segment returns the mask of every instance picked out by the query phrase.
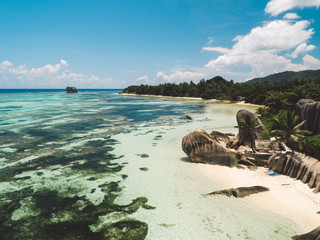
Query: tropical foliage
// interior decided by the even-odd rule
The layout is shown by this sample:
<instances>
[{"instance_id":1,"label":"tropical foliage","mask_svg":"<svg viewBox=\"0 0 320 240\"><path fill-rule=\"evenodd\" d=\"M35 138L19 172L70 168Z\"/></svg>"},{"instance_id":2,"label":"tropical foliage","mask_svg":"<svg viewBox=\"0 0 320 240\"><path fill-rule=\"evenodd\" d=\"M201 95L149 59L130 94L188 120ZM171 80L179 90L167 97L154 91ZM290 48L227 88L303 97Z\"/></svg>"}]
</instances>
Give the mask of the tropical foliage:
<instances>
[{"instance_id":1,"label":"tropical foliage","mask_svg":"<svg viewBox=\"0 0 320 240\"><path fill-rule=\"evenodd\" d=\"M234 83L232 80L228 81L218 76L208 80L201 79L197 84L192 81L189 83L181 83L177 84L173 83L167 83L154 86L150 85L130 86L123 90L124 93L147 94L180 97L199 97L205 99L215 99L236 101L244 99L246 102L264 105L271 108L276 113L281 109L289 109L293 110L296 102L302 98L310 98L320 101L320 76L318 80L305 80L283 81L276 83L271 82L253 83L248 82L242 83Z\"/></svg>"},{"instance_id":2,"label":"tropical foliage","mask_svg":"<svg viewBox=\"0 0 320 240\"><path fill-rule=\"evenodd\" d=\"M258 122L253 118L248 115L246 115L244 119L240 119L239 124L239 125L235 127L239 128L239 139L240 143L245 143L245 141L248 141L249 142L253 152L255 152L255 141L257 138L257 134L259 126Z\"/></svg>"},{"instance_id":3,"label":"tropical foliage","mask_svg":"<svg viewBox=\"0 0 320 240\"><path fill-rule=\"evenodd\" d=\"M306 130L301 130L301 128L304 122L299 122L298 116L294 114L294 112L286 110L282 110L273 120L273 127L275 129L271 131L271 135L275 136L277 137L277 141L279 141L283 142L292 149L297 145L301 151L303 147L301 140L302 139L311 134L312 133Z\"/></svg>"},{"instance_id":4,"label":"tropical foliage","mask_svg":"<svg viewBox=\"0 0 320 240\"><path fill-rule=\"evenodd\" d=\"M265 140L271 135L276 136L278 141L282 141L292 148L301 150L310 155L316 157L320 158L320 135L311 136L308 132L301 130L302 123L300 123L298 118L294 115L296 102L301 99L306 98L312 99L316 101L320 101L320 76L315 74L319 71L307 71L296 74L291 72L287 72L271 76L272 82L268 78L242 83L234 83L232 80L228 81L219 76L206 80L202 79L197 83L194 82L177 84L173 83L167 83L154 86L149 85L131 86L125 88L123 92L128 93L158 95L169 96L192 97L199 97L205 99L215 99L235 101L244 100L249 103L264 105L264 107L258 108L256 114L262 121L267 129L262 135ZM250 134L254 131L254 127L250 122L243 123L243 128L247 128L248 138L252 140ZM251 145L254 149L254 140ZM294 78L299 75L300 79ZM284 76L288 76L288 81Z\"/></svg>"}]
</instances>

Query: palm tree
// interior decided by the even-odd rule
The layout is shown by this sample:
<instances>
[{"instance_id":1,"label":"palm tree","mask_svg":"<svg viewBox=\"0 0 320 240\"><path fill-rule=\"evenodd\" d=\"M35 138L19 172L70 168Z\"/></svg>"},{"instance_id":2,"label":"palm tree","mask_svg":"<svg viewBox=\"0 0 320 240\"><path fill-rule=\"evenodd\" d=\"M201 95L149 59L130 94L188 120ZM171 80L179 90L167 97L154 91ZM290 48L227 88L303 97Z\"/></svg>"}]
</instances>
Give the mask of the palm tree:
<instances>
[{"instance_id":1,"label":"palm tree","mask_svg":"<svg viewBox=\"0 0 320 240\"><path fill-rule=\"evenodd\" d=\"M292 111L284 110L279 113L273 120L273 129L275 129L271 131L272 136L279 137L274 141L278 141L283 142L290 147L293 152L295 151L293 149L294 143L298 143L300 151L301 149L302 151L302 144L300 140L301 138L305 138L306 136L311 134L311 132L306 130L302 130L300 129L305 122L305 121L299 123L298 115L297 117Z\"/></svg>"},{"instance_id":2,"label":"palm tree","mask_svg":"<svg viewBox=\"0 0 320 240\"><path fill-rule=\"evenodd\" d=\"M248 115L246 115L244 119L240 119L239 122L239 126L235 126L238 128L239 128L239 142L245 144L245 142L249 142L250 144L250 146L253 152L255 152L255 141L258 137L257 133L258 131L259 125L255 118L252 117Z\"/></svg>"}]
</instances>

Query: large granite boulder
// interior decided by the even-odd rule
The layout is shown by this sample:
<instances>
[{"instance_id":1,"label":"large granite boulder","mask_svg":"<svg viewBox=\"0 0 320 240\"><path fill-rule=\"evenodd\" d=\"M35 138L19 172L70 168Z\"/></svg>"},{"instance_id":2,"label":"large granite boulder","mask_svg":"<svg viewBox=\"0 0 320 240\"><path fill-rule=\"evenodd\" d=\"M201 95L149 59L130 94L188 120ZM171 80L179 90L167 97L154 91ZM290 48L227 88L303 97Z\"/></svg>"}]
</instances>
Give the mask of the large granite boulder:
<instances>
[{"instance_id":1,"label":"large granite boulder","mask_svg":"<svg viewBox=\"0 0 320 240\"><path fill-rule=\"evenodd\" d=\"M293 236L292 239L297 240L320 240L320 226L316 228L310 232L306 233L307 234L297 235Z\"/></svg>"},{"instance_id":2,"label":"large granite boulder","mask_svg":"<svg viewBox=\"0 0 320 240\"><path fill-rule=\"evenodd\" d=\"M262 122L256 115L249 111L244 109L241 110L239 110L236 115L236 118L238 126L240 125L242 120L244 121L246 117L247 116L248 116L252 119L254 119L254 120L258 127L257 126L257 130L255 133L255 138L258 140L262 132L266 130L266 129L263 123ZM249 145L251 144L250 141L248 141L244 140L244 141L240 143L244 145ZM239 136L243 135L242 134L242 129L239 128Z\"/></svg>"},{"instance_id":3,"label":"large granite boulder","mask_svg":"<svg viewBox=\"0 0 320 240\"><path fill-rule=\"evenodd\" d=\"M300 116L300 117L302 121L306 121L302 127L302 129L308 130L314 133L315 134L320 134L320 102L316 102L310 99L301 99L296 103L296 107L295 105L297 115Z\"/></svg>"},{"instance_id":4,"label":"large granite boulder","mask_svg":"<svg viewBox=\"0 0 320 240\"><path fill-rule=\"evenodd\" d=\"M253 186L251 187L243 187L226 189L212 192L207 194L208 195L216 195L220 194L228 196L228 197L233 196L237 198L241 198L254 194L262 192L269 191L270 189L266 187L262 186Z\"/></svg>"},{"instance_id":5,"label":"large granite boulder","mask_svg":"<svg viewBox=\"0 0 320 240\"><path fill-rule=\"evenodd\" d=\"M240 161L241 157L240 155L227 149L220 144L218 140L211 138L207 132L203 130L198 130L186 135L182 140L182 148L183 150L193 162L205 163L221 165L232 166L236 166L239 161Z\"/></svg>"},{"instance_id":6,"label":"large granite boulder","mask_svg":"<svg viewBox=\"0 0 320 240\"><path fill-rule=\"evenodd\" d=\"M307 183L310 188L314 188L313 192L317 194L320 190L320 161L314 158L305 155L301 153L290 154L290 155L283 153L276 153L269 158L268 163L268 167L272 170L278 173L283 174L302 181L303 183Z\"/></svg>"}]
</instances>

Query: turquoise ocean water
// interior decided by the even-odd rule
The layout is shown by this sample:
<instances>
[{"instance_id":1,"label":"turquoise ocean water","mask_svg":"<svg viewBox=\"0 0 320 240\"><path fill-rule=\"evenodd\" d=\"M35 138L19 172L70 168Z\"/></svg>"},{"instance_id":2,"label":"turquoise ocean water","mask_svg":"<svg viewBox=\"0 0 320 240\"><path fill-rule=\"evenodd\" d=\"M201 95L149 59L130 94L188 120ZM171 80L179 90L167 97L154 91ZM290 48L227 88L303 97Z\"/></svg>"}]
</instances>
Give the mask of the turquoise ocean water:
<instances>
[{"instance_id":1,"label":"turquoise ocean water","mask_svg":"<svg viewBox=\"0 0 320 240\"><path fill-rule=\"evenodd\" d=\"M175 159L174 154L166 153L172 164L157 175L162 167L158 161L164 152L157 153L157 149L165 149L166 134L174 137L173 130L179 128L186 132L192 128L185 114L196 116L193 124L205 125L211 123L207 117L200 117L208 112L208 105L202 102L179 101L171 99L145 98L117 94L118 90L84 90L77 94L67 94L62 90L0 90L0 239L188 239L182 235L190 231L190 239L195 239L192 234L200 239L260 239L255 236L272 236L268 239L288 239L294 232L290 222L283 220L280 225L273 217L242 206L237 214L233 210L234 201L224 198L220 201L204 199L195 191L196 200L190 200L190 204L196 204L197 199L204 204L211 204L210 214L194 211L205 229L191 229L188 224L192 225L192 209L180 199L184 199L178 180L180 175L170 170L191 166L187 159ZM222 119L233 117L239 107L223 107L217 104L210 116L215 116L218 124L215 129L226 129L233 127L234 119L230 123ZM242 223L242 218L252 222L266 219L263 226L255 227L248 223ZM173 141L170 146L181 155L180 135L177 142ZM217 226L226 220L233 224L238 224L239 231L229 226L223 227ZM174 204L166 209L166 201L169 197ZM156 178L160 180L149 186L146 182L151 183ZM152 191L152 186L157 186L157 191ZM226 212L221 211L222 207L226 205ZM142 137L144 142L136 143ZM160 192L168 193L167 198ZM228 218L218 217L226 214ZM177 180L177 189L173 188ZM129 145L136 146L132 150ZM195 185L194 189L202 188ZM134 190L140 184L141 188ZM262 214L261 219L256 216ZM206 232L203 236L200 231ZM182 217L184 221L180 223Z\"/></svg>"}]
</instances>

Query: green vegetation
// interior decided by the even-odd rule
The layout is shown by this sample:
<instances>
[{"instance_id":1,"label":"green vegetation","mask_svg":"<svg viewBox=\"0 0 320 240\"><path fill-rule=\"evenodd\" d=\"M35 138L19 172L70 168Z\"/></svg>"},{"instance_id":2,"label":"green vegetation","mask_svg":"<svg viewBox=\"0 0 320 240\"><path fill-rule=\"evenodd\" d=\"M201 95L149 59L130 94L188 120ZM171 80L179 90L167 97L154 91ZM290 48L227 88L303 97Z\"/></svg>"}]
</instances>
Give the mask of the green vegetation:
<instances>
[{"instance_id":1,"label":"green vegetation","mask_svg":"<svg viewBox=\"0 0 320 240\"><path fill-rule=\"evenodd\" d=\"M318 135L309 136L303 139L302 138L303 149L312 156L318 159L320 159L320 134L316 134Z\"/></svg>"},{"instance_id":2,"label":"green vegetation","mask_svg":"<svg viewBox=\"0 0 320 240\"><path fill-rule=\"evenodd\" d=\"M252 82L238 83L234 83L232 80L228 81L218 76L208 80L201 79L196 85L194 82L177 84L173 83L167 83L154 86L149 85L131 86L127 87L122 92L127 93L157 95L180 97L199 97L203 99L214 99L236 101L244 99L247 102L257 104L265 105L273 109L277 112L281 109L294 109L294 105L300 98L310 98L319 101L320 99L320 76L318 80L301 80L273 82L251 83Z\"/></svg>"},{"instance_id":3,"label":"green vegetation","mask_svg":"<svg viewBox=\"0 0 320 240\"><path fill-rule=\"evenodd\" d=\"M146 85L134 86L130 86L124 89L124 93L144 94L169 96L178 97L199 97L203 99L214 99L236 101L244 100L249 103L264 105L264 107L258 108L256 114L262 121L267 129L261 136L262 139L270 139L270 136L276 136L278 140L283 142L293 149L299 150L314 157L320 158L320 135L316 135L300 129L302 125L301 120L295 116L295 105L299 99L311 99L316 101L320 101L320 70L313 71L312 70L297 72L285 72L271 75L260 79L256 79L243 83L234 83L233 80L228 81L219 76L213 78L209 80L202 79L196 85L195 82L175 84L168 83L155 86ZM246 128L250 141L254 142L254 138L250 138L250 133L254 132L254 126L248 122L244 122L242 128ZM254 149L254 144L250 144Z\"/></svg>"},{"instance_id":4,"label":"green vegetation","mask_svg":"<svg viewBox=\"0 0 320 240\"><path fill-rule=\"evenodd\" d=\"M306 136L312 134L309 131L300 129L305 121L299 123L299 119L297 115L294 114L294 112L286 110L282 110L278 115L273 118L273 126L274 130L270 131L272 135L278 137L277 140L285 143L285 144L293 149L295 148L296 144L298 144L299 150L303 150L301 139L305 138Z\"/></svg>"},{"instance_id":5,"label":"green vegetation","mask_svg":"<svg viewBox=\"0 0 320 240\"><path fill-rule=\"evenodd\" d=\"M259 82L263 82L267 81L268 82L278 82L282 80L292 81L298 79L304 79L319 80L320 76L320 70L307 70L303 71L295 72L291 71L287 71L279 73L269 75L265 77L261 78L256 78L249 81L250 82L254 83Z\"/></svg>"},{"instance_id":6,"label":"green vegetation","mask_svg":"<svg viewBox=\"0 0 320 240\"><path fill-rule=\"evenodd\" d=\"M240 126L235 126L239 128L239 141L243 143L245 140L249 141L251 147L253 152L255 152L255 142L259 126L259 124L255 121L257 120L252 118L248 115L246 115L245 118L240 120L239 125Z\"/></svg>"}]
</instances>

